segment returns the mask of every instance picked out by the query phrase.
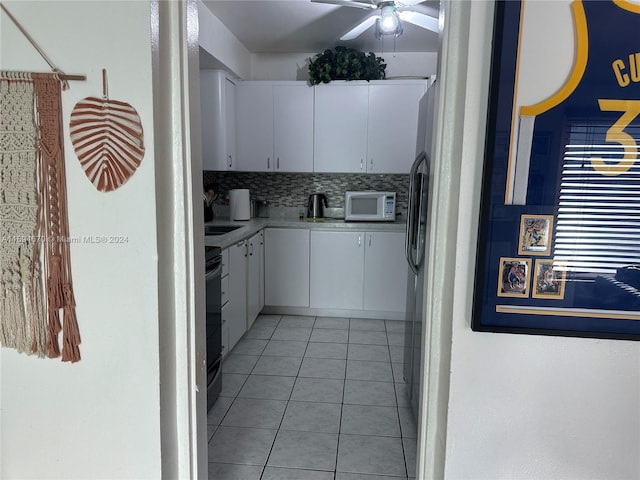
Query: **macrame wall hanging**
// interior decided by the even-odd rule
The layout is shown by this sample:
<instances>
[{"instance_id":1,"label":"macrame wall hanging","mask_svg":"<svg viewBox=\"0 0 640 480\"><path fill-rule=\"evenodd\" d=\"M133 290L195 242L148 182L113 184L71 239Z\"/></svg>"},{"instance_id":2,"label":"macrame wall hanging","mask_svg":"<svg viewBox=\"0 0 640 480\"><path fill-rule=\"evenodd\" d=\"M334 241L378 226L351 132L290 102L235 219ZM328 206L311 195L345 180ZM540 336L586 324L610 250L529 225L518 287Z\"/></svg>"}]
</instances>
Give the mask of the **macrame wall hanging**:
<instances>
[{"instance_id":1,"label":"macrame wall hanging","mask_svg":"<svg viewBox=\"0 0 640 480\"><path fill-rule=\"evenodd\" d=\"M0 239L3 244L0 250L0 345L24 353L55 358L62 355L62 361L80 361L80 337L76 316L71 269L65 169L63 143L61 90L68 87L67 80L84 80L84 76L66 75L54 66L35 42L0 2L1 8L53 69L55 73L37 73L0 71ZM58 337L62 330L62 350Z\"/></svg>"},{"instance_id":2,"label":"macrame wall hanging","mask_svg":"<svg viewBox=\"0 0 640 480\"><path fill-rule=\"evenodd\" d=\"M139 166L144 156L143 131L140 119L135 109L127 103L108 99L107 71L103 69L103 98L87 97L76 104L71 114L70 127L70 136L75 152L86 175L98 190L104 192L116 190L133 175Z\"/></svg>"}]
</instances>

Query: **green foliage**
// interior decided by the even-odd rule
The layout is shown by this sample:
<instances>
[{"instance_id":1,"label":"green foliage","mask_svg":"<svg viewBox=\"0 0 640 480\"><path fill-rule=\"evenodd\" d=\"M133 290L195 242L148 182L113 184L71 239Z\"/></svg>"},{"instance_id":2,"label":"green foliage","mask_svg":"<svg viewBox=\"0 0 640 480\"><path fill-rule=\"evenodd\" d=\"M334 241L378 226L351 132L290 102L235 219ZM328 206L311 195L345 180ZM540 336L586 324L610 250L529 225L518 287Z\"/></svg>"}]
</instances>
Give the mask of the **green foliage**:
<instances>
[{"instance_id":1,"label":"green foliage","mask_svg":"<svg viewBox=\"0 0 640 480\"><path fill-rule=\"evenodd\" d=\"M382 57L378 57L372 52L366 53L342 46L336 46L334 50L328 49L323 52L316 55L309 65L310 84L315 85L322 83L328 83L333 80L375 80L384 79L386 66Z\"/></svg>"}]
</instances>

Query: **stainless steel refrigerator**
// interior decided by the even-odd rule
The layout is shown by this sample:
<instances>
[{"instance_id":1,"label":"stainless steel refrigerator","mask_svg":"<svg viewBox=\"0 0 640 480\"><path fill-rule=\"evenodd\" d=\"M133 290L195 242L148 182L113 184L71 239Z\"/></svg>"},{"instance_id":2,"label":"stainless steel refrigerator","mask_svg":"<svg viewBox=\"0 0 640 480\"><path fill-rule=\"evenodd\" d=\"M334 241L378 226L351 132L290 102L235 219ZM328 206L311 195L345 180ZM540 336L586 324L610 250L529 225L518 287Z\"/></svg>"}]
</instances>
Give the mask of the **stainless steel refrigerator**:
<instances>
[{"instance_id":1,"label":"stainless steel refrigerator","mask_svg":"<svg viewBox=\"0 0 640 480\"><path fill-rule=\"evenodd\" d=\"M429 236L429 212L430 198L429 191L430 173L437 82L433 82L420 102L418 128L417 155L410 172L408 213L405 242L405 253L409 265L406 312L404 362L403 374L413 413L417 421L420 397L422 347L424 306L423 301L427 266L426 243Z\"/></svg>"}]
</instances>

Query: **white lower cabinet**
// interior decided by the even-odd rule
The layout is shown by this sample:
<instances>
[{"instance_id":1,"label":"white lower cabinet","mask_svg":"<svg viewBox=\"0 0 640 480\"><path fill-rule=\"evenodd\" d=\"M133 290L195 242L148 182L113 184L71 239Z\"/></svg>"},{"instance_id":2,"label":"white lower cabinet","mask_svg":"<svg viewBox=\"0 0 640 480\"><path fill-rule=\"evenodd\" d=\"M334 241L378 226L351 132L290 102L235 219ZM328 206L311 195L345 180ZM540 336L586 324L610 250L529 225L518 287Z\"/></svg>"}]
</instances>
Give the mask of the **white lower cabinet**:
<instances>
[{"instance_id":1,"label":"white lower cabinet","mask_svg":"<svg viewBox=\"0 0 640 480\"><path fill-rule=\"evenodd\" d=\"M405 312L407 279L407 264L404 258L404 234L400 232L359 232L311 231L310 270L310 308L339 309L390 312Z\"/></svg>"},{"instance_id":2,"label":"white lower cabinet","mask_svg":"<svg viewBox=\"0 0 640 480\"><path fill-rule=\"evenodd\" d=\"M408 274L408 264L405 258L404 249L405 234L401 232L367 232L365 239L364 288L363 306L364 310L395 312L404 312L406 308L406 298Z\"/></svg>"},{"instance_id":3,"label":"white lower cabinet","mask_svg":"<svg viewBox=\"0 0 640 480\"><path fill-rule=\"evenodd\" d=\"M264 260L265 270L265 304L271 306L309 307L309 229L266 228L265 233L265 256Z\"/></svg>"},{"instance_id":4,"label":"white lower cabinet","mask_svg":"<svg viewBox=\"0 0 640 480\"><path fill-rule=\"evenodd\" d=\"M265 265L264 261L265 257L265 240L264 242L265 235L264 230L261 230L258 235L259 235L259 243L258 250L260 270L259 279L259 311L261 311L265 305Z\"/></svg>"},{"instance_id":5,"label":"white lower cabinet","mask_svg":"<svg viewBox=\"0 0 640 480\"><path fill-rule=\"evenodd\" d=\"M263 274L262 259L260 248L261 246L261 233L258 233L247 240L248 255L247 268L247 329L251 328L262 307L260 304L261 290L261 284L264 284L260 280Z\"/></svg>"},{"instance_id":6,"label":"white lower cabinet","mask_svg":"<svg viewBox=\"0 0 640 480\"><path fill-rule=\"evenodd\" d=\"M353 232L311 231L310 280L310 308L346 309L359 310L363 309L363 277L365 257L365 232Z\"/></svg>"},{"instance_id":7,"label":"white lower cabinet","mask_svg":"<svg viewBox=\"0 0 640 480\"><path fill-rule=\"evenodd\" d=\"M226 348L222 350L226 352L231 350L242 336L253 324L264 304L260 300L264 297L262 291L264 287L263 272L263 255L261 250L263 242L263 231L260 231L250 238L231 246L223 251L223 277L221 282L222 298L223 346L226 339ZM225 267L228 271L228 275L224 277Z\"/></svg>"},{"instance_id":8,"label":"white lower cabinet","mask_svg":"<svg viewBox=\"0 0 640 480\"><path fill-rule=\"evenodd\" d=\"M230 352L245 332L247 327L247 242L243 241L228 248L229 264L228 287L229 291L228 296L229 300L223 308L222 314L223 322L223 327L226 325L228 329L228 348Z\"/></svg>"},{"instance_id":9,"label":"white lower cabinet","mask_svg":"<svg viewBox=\"0 0 640 480\"><path fill-rule=\"evenodd\" d=\"M222 304L222 351L224 357L252 325L264 306L309 308L314 309L402 313L405 309L408 267L404 257L404 232L379 232L312 230L301 228L266 228L248 239L228 247L222 253L223 272L221 282Z\"/></svg>"}]
</instances>

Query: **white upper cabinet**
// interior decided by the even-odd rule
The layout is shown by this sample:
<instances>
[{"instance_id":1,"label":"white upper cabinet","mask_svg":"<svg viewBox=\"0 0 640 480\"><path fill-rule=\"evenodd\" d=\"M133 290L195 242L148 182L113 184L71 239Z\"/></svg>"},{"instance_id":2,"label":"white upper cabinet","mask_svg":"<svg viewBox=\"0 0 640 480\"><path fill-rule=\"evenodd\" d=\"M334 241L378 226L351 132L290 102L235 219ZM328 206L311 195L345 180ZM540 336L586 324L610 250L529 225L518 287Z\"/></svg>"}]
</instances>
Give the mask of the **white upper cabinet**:
<instances>
[{"instance_id":1,"label":"white upper cabinet","mask_svg":"<svg viewBox=\"0 0 640 480\"><path fill-rule=\"evenodd\" d=\"M273 136L274 128L273 86L269 84L240 82L236 87L236 124L238 169L244 171L273 171Z\"/></svg>"},{"instance_id":2,"label":"white upper cabinet","mask_svg":"<svg viewBox=\"0 0 640 480\"><path fill-rule=\"evenodd\" d=\"M288 85L275 85L273 89L274 99L274 155L276 159L274 171L303 172L313 172L313 126L314 104L313 88L309 87L306 83Z\"/></svg>"},{"instance_id":3,"label":"white upper cabinet","mask_svg":"<svg viewBox=\"0 0 640 480\"><path fill-rule=\"evenodd\" d=\"M426 80L424 83L408 84L369 85L369 94L367 156L367 173L408 173L416 155L418 112L419 101L426 91Z\"/></svg>"},{"instance_id":4,"label":"white upper cabinet","mask_svg":"<svg viewBox=\"0 0 640 480\"><path fill-rule=\"evenodd\" d=\"M200 74L200 92L202 143L202 161L204 170L236 170L235 117L236 112L235 97L235 82L224 70L202 70Z\"/></svg>"},{"instance_id":5,"label":"white upper cabinet","mask_svg":"<svg viewBox=\"0 0 640 480\"><path fill-rule=\"evenodd\" d=\"M368 85L364 85L352 83L332 83L325 85L319 85L315 87L314 146L314 172L364 172L365 162L367 155L367 145Z\"/></svg>"},{"instance_id":6,"label":"white upper cabinet","mask_svg":"<svg viewBox=\"0 0 640 480\"><path fill-rule=\"evenodd\" d=\"M238 169L244 171L254 171L311 172L313 168L313 89L304 82L242 82L237 85L236 96L236 124Z\"/></svg>"},{"instance_id":7,"label":"white upper cabinet","mask_svg":"<svg viewBox=\"0 0 640 480\"><path fill-rule=\"evenodd\" d=\"M408 173L415 156L419 100L426 91L427 80L397 80L362 82L338 82L310 87L306 82L290 81L254 81L236 82L222 70L201 71L201 83L203 166L204 170L231 170L267 172L402 173Z\"/></svg>"},{"instance_id":8,"label":"white upper cabinet","mask_svg":"<svg viewBox=\"0 0 640 480\"><path fill-rule=\"evenodd\" d=\"M336 82L315 87L314 162L314 172L387 173L408 173L416 153L418 110L419 101L426 91L428 81L424 80L404 81Z\"/></svg>"}]
</instances>

